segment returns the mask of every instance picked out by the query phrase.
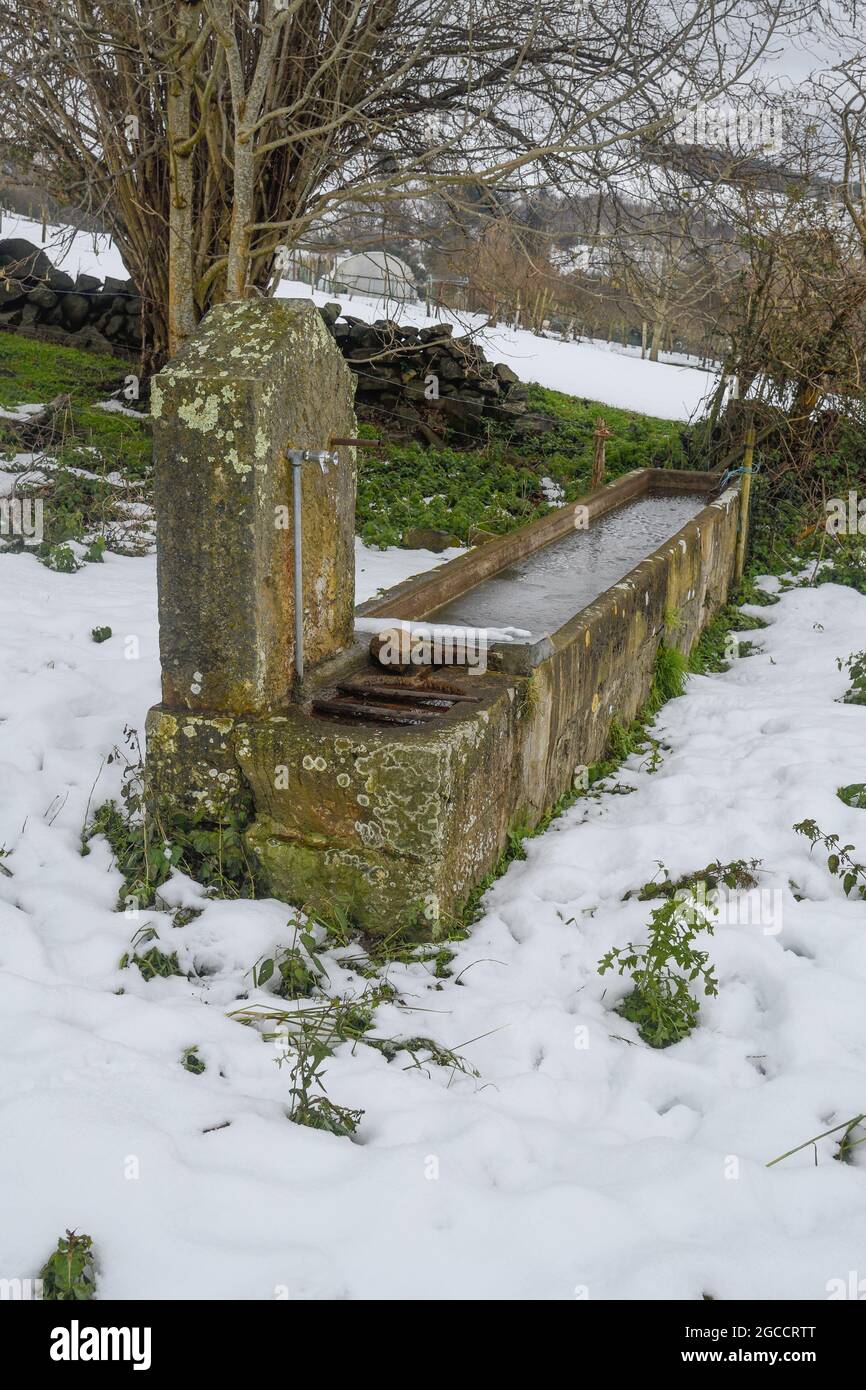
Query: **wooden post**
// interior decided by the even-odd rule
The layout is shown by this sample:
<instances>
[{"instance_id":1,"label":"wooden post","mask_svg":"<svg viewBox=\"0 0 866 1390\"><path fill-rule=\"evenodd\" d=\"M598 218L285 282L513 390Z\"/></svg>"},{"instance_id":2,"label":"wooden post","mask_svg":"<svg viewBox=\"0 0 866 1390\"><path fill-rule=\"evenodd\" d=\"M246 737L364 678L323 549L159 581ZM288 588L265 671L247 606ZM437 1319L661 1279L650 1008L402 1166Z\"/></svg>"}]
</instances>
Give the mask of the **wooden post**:
<instances>
[{"instance_id":1,"label":"wooden post","mask_svg":"<svg viewBox=\"0 0 866 1390\"><path fill-rule=\"evenodd\" d=\"M605 442L607 438L612 437L612 432L607 429L606 423L603 417L598 417L594 434L594 452L591 479L591 491L604 485L606 465L605 456Z\"/></svg>"},{"instance_id":2,"label":"wooden post","mask_svg":"<svg viewBox=\"0 0 866 1390\"><path fill-rule=\"evenodd\" d=\"M741 494L735 574L736 583L739 583L743 576L746 545L749 523L750 498L755 440L755 432L754 423L747 427L743 467L743 478Z\"/></svg>"}]
</instances>

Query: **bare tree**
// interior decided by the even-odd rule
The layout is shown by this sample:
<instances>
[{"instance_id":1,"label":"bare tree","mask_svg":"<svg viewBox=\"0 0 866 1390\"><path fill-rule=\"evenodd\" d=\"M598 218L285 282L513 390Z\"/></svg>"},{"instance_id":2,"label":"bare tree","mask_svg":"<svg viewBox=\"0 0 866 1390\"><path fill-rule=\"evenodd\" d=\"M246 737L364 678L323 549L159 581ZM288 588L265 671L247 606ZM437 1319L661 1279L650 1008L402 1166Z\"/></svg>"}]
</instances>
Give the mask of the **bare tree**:
<instances>
[{"instance_id":1,"label":"bare tree","mask_svg":"<svg viewBox=\"0 0 866 1390\"><path fill-rule=\"evenodd\" d=\"M672 144L656 146L657 162L642 220L651 228L661 215L680 238L681 255L697 268L702 292L692 294L688 312L704 317L704 335L717 341L724 369L707 422L723 454L742 432L742 405L726 411L726 378L737 377L740 398L750 397L750 412L762 417L764 434L777 444L781 470L808 471L816 454L833 447L827 431L862 414L866 360L866 52L860 51L857 35L847 34L836 63L789 93L772 93L756 85L742 92L728 114L735 125L744 113L756 126L758 116L778 133L778 147L771 153L747 149ZM641 229L621 222L618 239L625 250Z\"/></svg>"},{"instance_id":2,"label":"bare tree","mask_svg":"<svg viewBox=\"0 0 866 1390\"><path fill-rule=\"evenodd\" d=\"M493 189L547 183L564 189L602 178L634 155L636 137L657 131L667 100L665 85L673 69L686 76L692 99L708 98L745 73L765 47L780 17L800 8L799 0L697 0L682 8L650 0L410 0L0 0L0 112L8 148L48 194L99 215L119 247L143 297L145 338L152 361L176 350L215 301L273 291L280 250L336 217L346 205L373 205L446 189L453 201L467 182Z\"/></svg>"}]
</instances>

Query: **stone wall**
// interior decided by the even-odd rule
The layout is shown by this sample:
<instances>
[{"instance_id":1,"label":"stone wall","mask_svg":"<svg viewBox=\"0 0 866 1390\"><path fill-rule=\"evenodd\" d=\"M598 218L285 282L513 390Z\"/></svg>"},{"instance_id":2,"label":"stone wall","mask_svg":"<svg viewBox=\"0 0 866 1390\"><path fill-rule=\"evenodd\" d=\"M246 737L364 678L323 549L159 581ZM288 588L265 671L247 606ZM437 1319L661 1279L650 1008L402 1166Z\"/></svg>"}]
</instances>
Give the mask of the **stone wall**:
<instances>
[{"instance_id":1,"label":"stone wall","mask_svg":"<svg viewBox=\"0 0 866 1390\"><path fill-rule=\"evenodd\" d=\"M141 301L131 280L80 274L75 278L54 267L48 255L23 238L0 239L0 327L66 345L94 351L138 351L142 342L140 322Z\"/></svg>"},{"instance_id":2,"label":"stone wall","mask_svg":"<svg viewBox=\"0 0 866 1390\"><path fill-rule=\"evenodd\" d=\"M429 437L450 428L467 434L479 431L485 421L496 420L518 425L527 413L527 388L505 363L491 363L470 335L454 336L452 323L442 323L420 328L382 319L369 323L343 312L341 304L331 303L319 312L357 379L356 403L405 431Z\"/></svg>"},{"instance_id":3,"label":"stone wall","mask_svg":"<svg viewBox=\"0 0 866 1390\"><path fill-rule=\"evenodd\" d=\"M390 429L439 443L448 430L467 436L482 432L484 421L499 421L532 431L537 417L528 414L527 388L505 363L492 363L470 335L454 336L453 324L445 323L419 328L381 319L371 324L343 312L341 304L331 303L318 312L357 380L356 403ZM24 238L0 239L0 329L92 351L136 354L141 346L141 300L132 281L81 274L75 278L54 267L46 254Z\"/></svg>"}]
</instances>

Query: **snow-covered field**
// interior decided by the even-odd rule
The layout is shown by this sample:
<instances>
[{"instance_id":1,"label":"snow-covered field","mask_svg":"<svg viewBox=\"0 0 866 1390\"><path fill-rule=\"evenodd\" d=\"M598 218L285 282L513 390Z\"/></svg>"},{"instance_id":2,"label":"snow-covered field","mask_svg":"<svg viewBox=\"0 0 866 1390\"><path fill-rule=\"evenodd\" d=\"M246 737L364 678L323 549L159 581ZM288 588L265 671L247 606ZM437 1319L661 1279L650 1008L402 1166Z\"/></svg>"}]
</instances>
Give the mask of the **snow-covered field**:
<instances>
[{"instance_id":1,"label":"snow-covered field","mask_svg":"<svg viewBox=\"0 0 866 1390\"><path fill-rule=\"evenodd\" d=\"M314 291L300 281L283 281L278 293L286 297L312 296L318 305L339 300L345 311L365 320L386 317L421 326L438 321L454 321L456 332L473 332L491 360L506 362L523 381L534 381L544 386L618 407L636 410L662 418L685 421L701 413L701 406L716 386L717 375L688 364L689 359L672 355L658 364L640 360L639 350L601 341L567 343L504 327L487 329L485 317L471 314L452 315L445 311L428 318L424 305L408 305L356 295L342 297ZM127 273L117 250L107 238L48 227L44 239L40 223L4 212L0 218L0 237L21 236L40 246L70 274L84 273L124 277Z\"/></svg>"},{"instance_id":2,"label":"snow-covered field","mask_svg":"<svg viewBox=\"0 0 866 1390\"><path fill-rule=\"evenodd\" d=\"M382 317L420 326L444 320L454 322L456 333L472 333L491 360L504 362L523 380L578 396L672 420L686 420L700 415L718 380L717 374L702 370L680 357L654 363L641 359L639 349L594 340L568 343L505 326L489 327L485 316L443 311L428 316L424 304L403 304L356 295L350 297L320 292L299 281L283 281L278 293L287 297L311 297L319 305L338 301L346 312L370 321Z\"/></svg>"},{"instance_id":3,"label":"snow-covered field","mask_svg":"<svg viewBox=\"0 0 866 1390\"><path fill-rule=\"evenodd\" d=\"M167 893L205 911L182 929L158 911L130 920L114 910L121 879L102 840L82 859L78 842L87 807L117 792L117 768L99 766L128 724L138 729L159 692L154 560L110 557L71 576L53 574L25 555L3 558L3 658L0 691L0 842L11 877L0 875L0 1265L7 1277L33 1275L67 1226L93 1235L103 1298L687 1298L826 1298L829 1281L863 1268L866 1228L862 1168L834 1161L832 1140L767 1169L767 1160L866 1108L866 904L848 899L791 825L808 816L866 850L866 818L834 794L866 771L866 710L837 702L847 683L834 661L864 643L866 597L836 586L793 591L768 610L761 654L737 661L727 674L690 679L686 695L663 709L657 734L670 747L656 772L634 759L620 779L635 791L582 801L537 839L486 895L484 916L457 949L450 979L436 980L430 966L392 966L387 975L406 1003L380 1007L373 1032L381 1037L424 1033L467 1056L479 1078L343 1045L326 1072L330 1099L365 1111L356 1142L292 1124L286 1117L289 1080L270 1043L226 1016L246 991L251 1002L273 997L251 987L250 966L287 937L288 908L276 902L206 902L185 879ZM603 951L642 936L651 905L622 899L664 863L678 876L714 860L759 857L772 912L763 925L719 926L709 945L721 992L702 1004L700 1029L671 1050L651 1051L612 1009L627 983L596 972ZM192 977L151 980L117 966L134 931L149 920ZM359 994L365 983L327 953L331 990ZM365 592L398 577L390 556L379 556L361 584ZM208 1070L193 1076L180 1066L181 1051L197 1043ZM96 646L89 629L109 623L114 638Z\"/></svg>"}]
</instances>

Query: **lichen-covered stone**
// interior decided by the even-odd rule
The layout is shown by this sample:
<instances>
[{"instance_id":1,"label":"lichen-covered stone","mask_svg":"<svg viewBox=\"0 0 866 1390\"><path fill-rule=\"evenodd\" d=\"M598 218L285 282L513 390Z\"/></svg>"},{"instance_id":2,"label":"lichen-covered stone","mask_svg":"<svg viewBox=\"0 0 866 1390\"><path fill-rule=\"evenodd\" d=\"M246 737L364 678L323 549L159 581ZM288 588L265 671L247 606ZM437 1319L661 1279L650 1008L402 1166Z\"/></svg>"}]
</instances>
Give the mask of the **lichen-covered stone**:
<instances>
[{"instance_id":1,"label":"lichen-covered stone","mask_svg":"<svg viewBox=\"0 0 866 1390\"><path fill-rule=\"evenodd\" d=\"M275 708L289 697L295 676L291 467L286 456L289 449L329 450L330 438L354 436L353 378L311 302L264 300L221 305L211 311L180 353L153 380L151 394L154 435L160 630L164 704L170 708L245 714ZM350 643L353 623L355 470L353 449L343 447L335 464L304 464L302 506L305 658L311 668Z\"/></svg>"},{"instance_id":2,"label":"lichen-covered stone","mask_svg":"<svg viewBox=\"0 0 866 1390\"><path fill-rule=\"evenodd\" d=\"M149 712L146 723L148 792L155 797L166 820L178 813L188 819L228 824L252 810L252 798L235 754L234 721L230 718L170 711L157 707Z\"/></svg>"}]
</instances>

